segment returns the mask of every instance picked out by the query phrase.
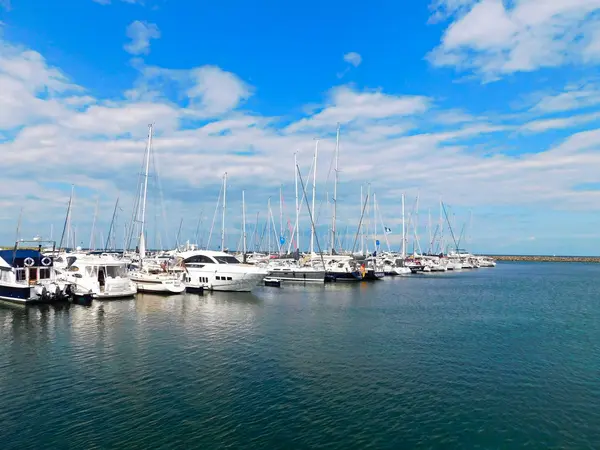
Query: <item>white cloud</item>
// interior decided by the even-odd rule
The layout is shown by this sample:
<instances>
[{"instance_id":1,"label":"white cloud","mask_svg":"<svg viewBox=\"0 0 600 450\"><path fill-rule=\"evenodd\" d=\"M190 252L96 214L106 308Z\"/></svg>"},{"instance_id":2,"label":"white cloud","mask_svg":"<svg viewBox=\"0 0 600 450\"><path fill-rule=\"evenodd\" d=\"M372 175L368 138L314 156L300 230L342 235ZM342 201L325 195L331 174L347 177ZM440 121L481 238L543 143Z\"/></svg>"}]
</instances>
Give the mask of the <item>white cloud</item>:
<instances>
[{"instance_id":1,"label":"white cloud","mask_svg":"<svg viewBox=\"0 0 600 450\"><path fill-rule=\"evenodd\" d=\"M361 64L362 60L362 59L361 55L355 52L349 52L344 55L344 61L350 64L355 67L357 67Z\"/></svg>"},{"instance_id":2,"label":"white cloud","mask_svg":"<svg viewBox=\"0 0 600 450\"><path fill-rule=\"evenodd\" d=\"M599 192L577 192L573 187L581 183L595 183L600 162L600 131L592 125L592 113L570 118L540 120L545 114L590 104L594 87L590 82L568 87L565 92L536 98L536 105L520 117L511 117L511 124L493 120L494 113L476 117L467 111L442 108L441 101L424 96L395 94L345 85L329 90L322 105L308 108L298 116L272 117L246 111L241 106L254 90L235 74L212 65L174 70L135 63L141 77L125 97L118 100L92 97L39 54L0 42L0 149L3 159L3 177L0 183L0 221L6 230L12 226L20 204L29 209L25 219L30 234L45 230L52 221L57 231L64 212L67 190L56 187L63 184L77 183L78 197L76 204L79 230L84 234L89 227L94 206L90 192L101 192L103 217L99 228L106 227L118 192L127 215L136 191L135 182L144 151L146 127L152 121L156 126L155 148L170 217L184 217L187 224L200 208L213 211L222 172L230 173L232 221L237 214L236 197L242 185L247 188L247 202L264 211L265 198L282 184L293 190L293 152L299 150L303 175L309 168L315 135L323 138L320 145L319 190L323 198L330 187L325 184L333 151L336 122L342 122L340 189L340 220L356 225L360 184L371 181L384 215L393 220L398 215L398 193L420 190L422 205L435 204L441 195L450 204L478 209L510 207L586 210L600 205ZM566 134L557 142L518 156L499 147L514 132L538 132L581 125L587 122L589 130ZM506 236L516 236L515 229L492 219L484 232L490 236L502 235L499 227L506 226ZM524 239L531 234L531 228L519 231ZM443 131L431 131L432 125L442 125ZM567 92L572 98L551 99Z\"/></svg>"},{"instance_id":3,"label":"white cloud","mask_svg":"<svg viewBox=\"0 0 600 450\"><path fill-rule=\"evenodd\" d=\"M578 63L591 62L595 57L596 39L591 36L598 24L594 14L600 10L600 0L520 0L508 3L501 0L460 1L454 0L441 0L433 4L434 17L452 17L453 21L445 31L441 44L428 55L430 62L437 66L454 66L461 70L470 69L488 79L520 71L533 71L543 67L557 67L567 62ZM584 47L586 40L588 47Z\"/></svg>"},{"instance_id":4,"label":"white cloud","mask_svg":"<svg viewBox=\"0 0 600 450\"><path fill-rule=\"evenodd\" d=\"M374 91L358 92L347 85L332 89L329 93L327 104L318 112L311 116L290 125L287 131L294 131L311 128L318 128L334 126L338 122L344 124L364 120L373 120L414 115L425 112L429 107L430 99L423 96L396 96L385 94L379 90Z\"/></svg>"},{"instance_id":5,"label":"white cloud","mask_svg":"<svg viewBox=\"0 0 600 450\"><path fill-rule=\"evenodd\" d=\"M538 132L575 127L587 123L600 120L600 113L589 114L562 118L548 119L532 121L523 125L521 128L523 131Z\"/></svg>"},{"instance_id":6,"label":"white cloud","mask_svg":"<svg viewBox=\"0 0 600 450\"><path fill-rule=\"evenodd\" d=\"M581 109L598 105L600 104L600 87L593 83L568 84L563 91L557 94L538 94L540 97L531 109L532 112L541 113L551 113Z\"/></svg>"},{"instance_id":7,"label":"white cloud","mask_svg":"<svg viewBox=\"0 0 600 450\"><path fill-rule=\"evenodd\" d=\"M252 92L249 86L232 73L224 71L218 67L214 66L204 66L190 71L190 75L193 81L193 85L187 90L187 95L192 101L192 106L199 107L203 114L211 116L219 115L223 113L236 108L240 102L248 98Z\"/></svg>"},{"instance_id":8,"label":"white cloud","mask_svg":"<svg viewBox=\"0 0 600 450\"><path fill-rule=\"evenodd\" d=\"M124 49L129 53L136 55L149 53L150 49L150 40L160 38L160 31L157 25L150 23L135 20L127 27L126 34L131 41L124 46Z\"/></svg>"}]
</instances>

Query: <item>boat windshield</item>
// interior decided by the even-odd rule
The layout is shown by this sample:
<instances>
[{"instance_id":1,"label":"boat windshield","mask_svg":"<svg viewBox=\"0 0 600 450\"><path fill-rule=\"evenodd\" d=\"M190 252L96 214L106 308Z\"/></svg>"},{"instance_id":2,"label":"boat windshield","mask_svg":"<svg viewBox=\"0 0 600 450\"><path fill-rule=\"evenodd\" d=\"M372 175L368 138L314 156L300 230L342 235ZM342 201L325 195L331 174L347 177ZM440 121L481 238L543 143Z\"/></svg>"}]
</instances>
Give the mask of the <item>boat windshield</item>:
<instances>
[{"instance_id":1,"label":"boat windshield","mask_svg":"<svg viewBox=\"0 0 600 450\"><path fill-rule=\"evenodd\" d=\"M219 264L238 264L240 263L235 257L231 256L215 256L214 258L216 259Z\"/></svg>"},{"instance_id":2,"label":"boat windshield","mask_svg":"<svg viewBox=\"0 0 600 450\"><path fill-rule=\"evenodd\" d=\"M126 277L127 273L126 269L124 265L117 265L113 266L105 266L106 274L109 277L115 278L118 277Z\"/></svg>"}]
</instances>

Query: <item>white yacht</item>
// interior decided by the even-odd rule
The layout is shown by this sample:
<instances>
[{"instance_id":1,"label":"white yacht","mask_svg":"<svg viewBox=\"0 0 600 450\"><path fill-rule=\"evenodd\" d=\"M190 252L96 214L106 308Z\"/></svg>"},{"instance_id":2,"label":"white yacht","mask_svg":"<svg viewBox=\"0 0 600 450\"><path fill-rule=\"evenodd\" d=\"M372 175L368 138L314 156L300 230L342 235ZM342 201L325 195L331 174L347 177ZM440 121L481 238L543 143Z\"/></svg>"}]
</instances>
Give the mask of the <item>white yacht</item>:
<instances>
[{"instance_id":1,"label":"white yacht","mask_svg":"<svg viewBox=\"0 0 600 450\"><path fill-rule=\"evenodd\" d=\"M186 272L183 276L184 283L188 291L192 292L195 290L204 289L216 291L249 292L264 280L268 273L267 269L262 269L252 265L240 263L233 255L223 252L203 250L196 250L181 253L177 255L182 259Z\"/></svg>"},{"instance_id":2,"label":"white yacht","mask_svg":"<svg viewBox=\"0 0 600 450\"><path fill-rule=\"evenodd\" d=\"M127 262L108 254L96 254L74 253L61 255L56 258L57 270L61 278L76 285L76 293L82 295L90 293L94 299L109 299L133 297L137 293L137 288L128 275Z\"/></svg>"}]
</instances>

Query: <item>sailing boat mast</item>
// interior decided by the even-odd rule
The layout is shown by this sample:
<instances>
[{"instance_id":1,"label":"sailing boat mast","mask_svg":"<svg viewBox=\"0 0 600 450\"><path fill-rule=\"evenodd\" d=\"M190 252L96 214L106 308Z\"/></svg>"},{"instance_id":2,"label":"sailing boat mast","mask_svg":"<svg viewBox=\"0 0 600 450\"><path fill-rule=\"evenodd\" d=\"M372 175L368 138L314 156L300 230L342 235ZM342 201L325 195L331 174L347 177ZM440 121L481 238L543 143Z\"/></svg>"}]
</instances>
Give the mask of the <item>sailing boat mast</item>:
<instances>
[{"instance_id":1,"label":"sailing boat mast","mask_svg":"<svg viewBox=\"0 0 600 450\"><path fill-rule=\"evenodd\" d=\"M283 239L284 235L283 224L283 185L280 185L280 207L279 205L280 213L280 244L282 244ZM280 246L280 255L282 254L282 250Z\"/></svg>"},{"instance_id":2,"label":"sailing boat mast","mask_svg":"<svg viewBox=\"0 0 600 450\"><path fill-rule=\"evenodd\" d=\"M296 169L297 165L297 151L294 154L294 162L295 184L295 191L296 213L296 248L300 250L299 229L299 214L300 210L299 210L298 187L298 174Z\"/></svg>"},{"instance_id":3,"label":"sailing boat mast","mask_svg":"<svg viewBox=\"0 0 600 450\"><path fill-rule=\"evenodd\" d=\"M245 197L245 192L246 191L242 190L242 223L243 245L243 263L247 263L246 262L247 242L246 241L247 238L246 233L246 218Z\"/></svg>"},{"instance_id":4,"label":"sailing boat mast","mask_svg":"<svg viewBox=\"0 0 600 450\"><path fill-rule=\"evenodd\" d=\"M149 174L150 156L152 141L153 125L149 123L148 128L148 138L146 154L143 191L142 204L140 226L141 230L140 237L139 251L140 261L140 268L142 267L145 256L145 219L146 209L147 191Z\"/></svg>"},{"instance_id":5,"label":"sailing boat mast","mask_svg":"<svg viewBox=\"0 0 600 450\"><path fill-rule=\"evenodd\" d=\"M402 258L406 258L406 243L405 222L405 195L403 192L401 197L402 203L401 211L402 215L402 249L401 247L402 254Z\"/></svg>"},{"instance_id":6,"label":"sailing boat mast","mask_svg":"<svg viewBox=\"0 0 600 450\"><path fill-rule=\"evenodd\" d=\"M314 157L313 179L312 202L312 212L314 213L315 209L316 189L317 162L318 152L318 146L319 140L317 139L316 141ZM310 250L311 256L314 252L314 237L316 232L314 223L311 224L312 231L311 233Z\"/></svg>"},{"instance_id":7,"label":"sailing boat mast","mask_svg":"<svg viewBox=\"0 0 600 450\"><path fill-rule=\"evenodd\" d=\"M109 248L110 241L113 231L114 225L115 227L115 222L119 201L119 197L117 197L111 222L108 233L108 235L105 247L105 251L107 251L110 247ZM127 234L127 230L125 230L125 232L124 236L128 235ZM123 251L125 252L125 244L124 247Z\"/></svg>"},{"instance_id":8,"label":"sailing boat mast","mask_svg":"<svg viewBox=\"0 0 600 450\"><path fill-rule=\"evenodd\" d=\"M227 172L225 172L223 180L223 196L222 215L222 219L221 242L221 251L225 251L225 222L226 204L226 200L227 178Z\"/></svg>"},{"instance_id":9,"label":"sailing boat mast","mask_svg":"<svg viewBox=\"0 0 600 450\"><path fill-rule=\"evenodd\" d=\"M88 248L88 249L92 251L95 250L95 235L94 237L95 231L95 227L97 218L99 202L99 198L98 197L96 204L95 209L92 226L90 238L90 242Z\"/></svg>"},{"instance_id":10,"label":"sailing boat mast","mask_svg":"<svg viewBox=\"0 0 600 450\"><path fill-rule=\"evenodd\" d=\"M331 247L331 254L333 254L335 250L336 228L337 201L337 189L338 179L339 147L340 129L340 125L338 122L337 127L336 138L335 161L335 171L333 199L333 213L332 224Z\"/></svg>"}]
</instances>

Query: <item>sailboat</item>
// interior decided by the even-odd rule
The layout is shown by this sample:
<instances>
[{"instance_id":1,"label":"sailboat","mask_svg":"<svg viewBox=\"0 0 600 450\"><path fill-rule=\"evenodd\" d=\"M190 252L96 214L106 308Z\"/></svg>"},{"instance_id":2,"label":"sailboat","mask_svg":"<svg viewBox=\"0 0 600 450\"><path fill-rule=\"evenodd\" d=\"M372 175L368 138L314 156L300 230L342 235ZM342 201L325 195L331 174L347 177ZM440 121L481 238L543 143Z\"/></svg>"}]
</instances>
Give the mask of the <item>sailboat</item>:
<instances>
[{"instance_id":1,"label":"sailboat","mask_svg":"<svg viewBox=\"0 0 600 450\"><path fill-rule=\"evenodd\" d=\"M168 272L166 265L162 265L146 260L145 227L146 204L149 172L150 156L152 146L153 126L151 123L149 126L147 146L145 156L145 172L143 177L141 211L139 219L141 230L139 240L139 262L136 268L130 272L130 278L136 284L138 292L144 292L162 294L179 294L185 292L185 286L176 274Z\"/></svg>"}]
</instances>

